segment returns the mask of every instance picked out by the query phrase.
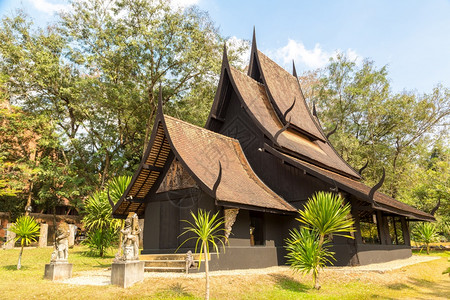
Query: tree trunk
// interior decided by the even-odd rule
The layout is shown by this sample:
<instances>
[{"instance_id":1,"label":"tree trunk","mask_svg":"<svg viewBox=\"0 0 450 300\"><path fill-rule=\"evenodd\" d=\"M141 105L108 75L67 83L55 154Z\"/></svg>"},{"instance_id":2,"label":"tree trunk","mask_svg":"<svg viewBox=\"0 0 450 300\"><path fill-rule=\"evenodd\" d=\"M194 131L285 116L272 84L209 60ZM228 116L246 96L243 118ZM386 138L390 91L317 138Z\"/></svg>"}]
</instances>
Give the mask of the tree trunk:
<instances>
[{"instance_id":1,"label":"tree trunk","mask_svg":"<svg viewBox=\"0 0 450 300\"><path fill-rule=\"evenodd\" d=\"M428 256L429 254L430 247L428 243L426 244L427 254Z\"/></svg>"},{"instance_id":2,"label":"tree trunk","mask_svg":"<svg viewBox=\"0 0 450 300\"><path fill-rule=\"evenodd\" d=\"M19 257L17 266L17 270L20 270L21 268L21 260L24 247L23 242L21 246L21 252L20 250Z\"/></svg>"},{"instance_id":3,"label":"tree trunk","mask_svg":"<svg viewBox=\"0 0 450 300\"><path fill-rule=\"evenodd\" d=\"M29 215L29 211L27 209L30 205L31 207L32 193L33 187L34 185L32 181L31 182L29 185L29 189L28 196L25 208L25 216L28 216Z\"/></svg>"},{"instance_id":4,"label":"tree trunk","mask_svg":"<svg viewBox=\"0 0 450 300\"><path fill-rule=\"evenodd\" d=\"M206 280L205 299L208 300L209 300L210 285L209 280L209 263L208 258L209 260L209 254L207 251L207 242L208 241L204 242L203 246L205 257L205 272Z\"/></svg>"},{"instance_id":5,"label":"tree trunk","mask_svg":"<svg viewBox=\"0 0 450 300\"><path fill-rule=\"evenodd\" d=\"M313 280L314 288L317 290L319 290L321 287L319 283L318 282L319 272L317 272L317 275L314 271L313 273Z\"/></svg>"}]
</instances>

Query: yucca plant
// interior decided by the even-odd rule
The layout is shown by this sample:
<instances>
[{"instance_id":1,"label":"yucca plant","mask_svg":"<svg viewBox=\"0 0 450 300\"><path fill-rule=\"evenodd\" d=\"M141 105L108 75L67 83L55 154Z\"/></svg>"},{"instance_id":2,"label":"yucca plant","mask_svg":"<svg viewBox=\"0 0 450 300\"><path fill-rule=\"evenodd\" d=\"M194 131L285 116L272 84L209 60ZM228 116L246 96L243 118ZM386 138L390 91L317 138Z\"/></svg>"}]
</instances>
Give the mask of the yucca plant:
<instances>
[{"instance_id":1,"label":"yucca plant","mask_svg":"<svg viewBox=\"0 0 450 300\"><path fill-rule=\"evenodd\" d=\"M327 263L332 264L331 258L334 260L334 253L328 251L329 238L332 234L346 237L353 238L349 233L354 232L354 221L349 217L351 208L349 204L343 204L343 199L338 195L328 192L318 192L309 199L303 210L299 210L300 217L295 219L304 224L300 231L294 229L290 231L290 238L286 239L287 244L286 247L288 251L287 257L288 261L293 269L305 273L313 272L313 276L314 288L321 289L318 282L320 269L326 266Z\"/></svg>"},{"instance_id":2,"label":"yucca plant","mask_svg":"<svg viewBox=\"0 0 450 300\"><path fill-rule=\"evenodd\" d=\"M333 234L350 238L354 238L346 233L355 232L353 225L354 223L353 219L349 218L351 208L349 204L343 204L343 199L337 194L321 191L314 194L307 202L303 211L299 209L300 218L296 219L300 222L312 228L318 232L320 245L322 245L326 236Z\"/></svg>"},{"instance_id":3,"label":"yucca plant","mask_svg":"<svg viewBox=\"0 0 450 300\"><path fill-rule=\"evenodd\" d=\"M14 241L15 242L20 239L21 248L20 252L17 266L17 270L21 270L21 262L24 246L36 241L40 234L40 225L36 222L34 218L29 216L20 216L16 221L10 230L16 234Z\"/></svg>"},{"instance_id":4,"label":"yucca plant","mask_svg":"<svg viewBox=\"0 0 450 300\"><path fill-rule=\"evenodd\" d=\"M299 230L295 228L290 231L290 238L286 239L286 248L288 253L286 257L287 259L287 263L296 271L306 274L312 273L314 287L318 289L317 277L320 269L324 268L327 263L332 264L334 252L329 251L328 241L324 241L321 247L319 244L319 236L316 231L303 227L302 226Z\"/></svg>"},{"instance_id":5,"label":"yucca plant","mask_svg":"<svg viewBox=\"0 0 450 300\"><path fill-rule=\"evenodd\" d=\"M223 218L218 217L219 212L218 212L211 216L210 213L200 209L195 215L191 210L191 215L193 219L193 222L185 220L182 221L188 223L188 226L184 228L185 230L179 237L191 232L195 235L187 239L177 248L177 250L183 245L190 240L196 239L195 254L199 248L200 258L198 268L200 268L203 257L205 261L205 276L206 280L205 299L209 299L210 290L209 271L209 266L208 261L210 254L210 247L212 247L214 252L219 256L219 249L218 244L221 244L225 250L226 237L223 234L225 230L223 226L224 222Z\"/></svg>"},{"instance_id":6,"label":"yucca plant","mask_svg":"<svg viewBox=\"0 0 450 300\"><path fill-rule=\"evenodd\" d=\"M108 192L112 202L116 204L125 192L133 177L129 176L119 176L113 178L109 181L107 186ZM118 253L119 257L122 253L122 251L121 242L123 237L121 231L119 231L119 236ZM124 227L124 221L122 218L119 222L119 226L122 231Z\"/></svg>"},{"instance_id":7,"label":"yucca plant","mask_svg":"<svg viewBox=\"0 0 450 300\"><path fill-rule=\"evenodd\" d=\"M430 248L429 244L437 240L438 236L437 229L434 223L424 222L423 223L417 224L413 232L413 236L416 241L423 243L425 243L427 252L427 256L428 254L429 256Z\"/></svg>"},{"instance_id":8,"label":"yucca plant","mask_svg":"<svg viewBox=\"0 0 450 300\"><path fill-rule=\"evenodd\" d=\"M86 201L85 210L85 215L83 219L86 228L91 234L88 233L86 244L96 245L98 251L100 256L103 257L107 248L111 247L113 241L110 237L110 231L117 231L120 225L120 220L112 218L112 208L108 201L106 193L102 191L100 192L96 192ZM89 239L95 237L96 241L89 241ZM103 233L100 236L99 233Z\"/></svg>"},{"instance_id":9,"label":"yucca plant","mask_svg":"<svg viewBox=\"0 0 450 300\"><path fill-rule=\"evenodd\" d=\"M113 178L109 181L107 185L112 201L115 203L119 200L124 193L126 189L130 183L132 178L131 176L119 176Z\"/></svg>"}]
</instances>

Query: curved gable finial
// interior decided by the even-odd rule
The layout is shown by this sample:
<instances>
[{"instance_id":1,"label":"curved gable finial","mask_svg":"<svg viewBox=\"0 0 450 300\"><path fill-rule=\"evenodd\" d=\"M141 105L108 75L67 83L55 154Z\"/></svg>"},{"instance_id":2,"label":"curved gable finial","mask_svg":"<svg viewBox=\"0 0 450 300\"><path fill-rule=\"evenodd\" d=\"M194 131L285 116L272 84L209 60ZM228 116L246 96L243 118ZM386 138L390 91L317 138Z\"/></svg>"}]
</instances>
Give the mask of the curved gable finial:
<instances>
[{"instance_id":1,"label":"curved gable finial","mask_svg":"<svg viewBox=\"0 0 450 300\"><path fill-rule=\"evenodd\" d=\"M292 105L287 109L283 115L284 120L286 120L287 115L294 107L296 102L296 98L294 96L294 99Z\"/></svg>"},{"instance_id":2,"label":"curved gable finial","mask_svg":"<svg viewBox=\"0 0 450 300\"><path fill-rule=\"evenodd\" d=\"M316 117L317 118L318 118L317 114L316 105L315 101L313 101L313 106L312 115Z\"/></svg>"},{"instance_id":3,"label":"curved gable finial","mask_svg":"<svg viewBox=\"0 0 450 300\"><path fill-rule=\"evenodd\" d=\"M336 124L335 128L328 133L326 134L326 138L329 139L329 137L335 133L338 128L338 124Z\"/></svg>"},{"instance_id":4,"label":"curved gable finial","mask_svg":"<svg viewBox=\"0 0 450 300\"><path fill-rule=\"evenodd\" d=\"M376 191L383 185L385 178L385 169L383 166L383 174L379 182L374 186L373 186L368 195L369 199L373 202L374 202L374 200L373 198Z\"/></svg>"},{"instance_id":5,"label":"curved gable finial","mask_svg":"<svg viewBox=\"0 0 450 300\"><path fill-rule=\"evenodd\" d=\"M276 133L273 138L274 138L275 141L278 146L279 146L278 138L281 134L282 133L287 130L291 123L290 124L291 120L291 117L287 123L286 123L284 127L283 126L280 130L279 129Z\"/></svg>"},{"instance_id":6,"label":"curved gable finial","mask_svg":"<svg viewBox=\"0 0 450 300\"><path fill-rule=\"evenodd\" d=\"M367 168L369 161L370 160L367 160L364 166L360 168L358 172L360 175L361 176L362 176L362 172Z\"/></svg>"},{"instance_id":7,"label":"curved gable finial","mask_svg":"<svg viewBox=\"0 0 450 300\"><path fill-rule=\"evenodd\" d=\"M114 207L114 203L111 198L110 195L109 188L108 186L107 193L109 204L110 204L113 209Z\"/></svg>"},{"instance_id":8,"label":"curved gable finial","mask_svg":"<svg viewBox=\"0 0 450 300\"><path fill-rule=\"evenodd\" d=\"M215 199L217 199L217 190L221 181L222 175L222 168L220 160L219 163L219 173L215 183L214 184L212 192L214 196Z\"/></svg>"}]
</instances>

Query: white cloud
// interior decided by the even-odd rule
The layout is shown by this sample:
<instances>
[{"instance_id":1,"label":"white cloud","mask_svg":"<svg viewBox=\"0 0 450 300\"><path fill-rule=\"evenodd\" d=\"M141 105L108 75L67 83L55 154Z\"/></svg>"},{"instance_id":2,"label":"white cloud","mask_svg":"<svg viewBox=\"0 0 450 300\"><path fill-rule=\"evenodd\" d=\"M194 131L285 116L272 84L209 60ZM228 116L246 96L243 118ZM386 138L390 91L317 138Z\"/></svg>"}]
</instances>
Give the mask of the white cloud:
<instances>
[{"instance_id":1,"label":"white cloud","mask_svg":"<svg viewBox=\"0 0 450 300\"><path fill-rule=\"evenodd\" d=\"M29 0L36 10L47 13L48 14L52 14L56 12L68 10L69 6L68 4L56 3L51 3L47 0Z\"/></svg>"},{"instance_id":2,"label":"white cloud","mask_svg":"<svg viewBox=\"0 0 450 300\"><path fill-rule=\"evenodd\" d=\"M321 68L325 66L328 62L330 57L336 57L338 53L344 53L352 60L357 62L361 61L361 57L352 49L348 49L345 51L340 50L340 49L329 52L323 49L320 44L316 44L313 49L307 49L303 43L295 41L296 40L289 39L287 45L281 48L275 50L273 54L276 60L279 60L282 64L287 65L291 64L293 59L297 63L301 63L312 69Z\"/></svg>"},{"instance_id":3,"label":"white cloud","mask_svg":"<svg viewBox=\"0 0 450 300\"><path fill-rule=\"evenodd\" d=\"M249 41L237 38L236 36L231 36L233 37L229 37L226 41L228 53L229 56L232 55L234 56L236 52L243 49L244 51L240 53L237 57L235 57L234 65L238 67L243 69L244 68L248 65L250 57L250 45Z\"/></svg>"}]
</instances>

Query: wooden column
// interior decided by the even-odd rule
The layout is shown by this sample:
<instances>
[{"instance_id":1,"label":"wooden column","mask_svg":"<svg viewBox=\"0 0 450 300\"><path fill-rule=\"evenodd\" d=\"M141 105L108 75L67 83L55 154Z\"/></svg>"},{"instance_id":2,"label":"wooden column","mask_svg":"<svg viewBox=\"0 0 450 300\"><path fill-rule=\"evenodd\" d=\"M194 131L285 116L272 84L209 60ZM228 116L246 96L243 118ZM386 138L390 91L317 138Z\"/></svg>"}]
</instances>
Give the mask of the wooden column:
<instances>
[{"instance_id":1,"label":"wooden column","mask_svg":"<svg viewBox=\"0 0 450 300\"><path fill-rule=\"evenodd\" d=\"M403 235L403 238L405 242L405 245L410 246L411 246L410 235L409 227L405 217L401 217L401 223Z\"/></svg>"}]
</instances>

